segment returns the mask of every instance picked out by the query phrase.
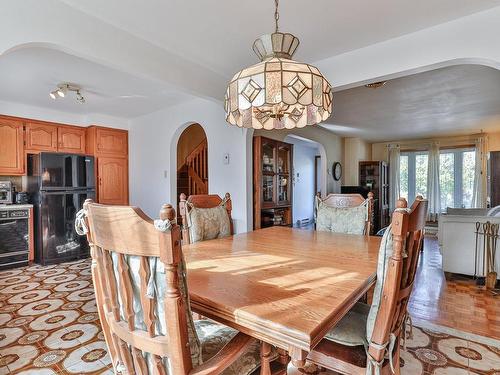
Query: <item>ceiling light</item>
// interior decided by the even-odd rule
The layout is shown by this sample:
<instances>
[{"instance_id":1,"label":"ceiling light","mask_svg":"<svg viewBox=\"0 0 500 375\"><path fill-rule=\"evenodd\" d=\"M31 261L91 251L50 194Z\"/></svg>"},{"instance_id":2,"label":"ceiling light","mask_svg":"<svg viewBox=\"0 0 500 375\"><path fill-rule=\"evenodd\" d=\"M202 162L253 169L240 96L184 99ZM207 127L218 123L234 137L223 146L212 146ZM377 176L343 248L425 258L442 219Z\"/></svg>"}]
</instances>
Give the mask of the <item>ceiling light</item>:
<instances>
[{"instance_id":1,"label":"ceiling light","mask_svg":"<svg viewBox=\"0 0 500 375\"><path fill-rule=\"evenodd\" d=\"M57 85L57 89L49 93L49 96L53 99L63 98L66 97L67 93L70 92L74 92L76 95L76 100L81 103L85 103L86 101L81 92L81 87L77 85L69 83L62 83Z\"/></svg>"},{"instance_id":2,"label":"ceiling light","mask_svg":"<svg viewBox=\"0 0 500 375\"><path fill-rule=\"evenodd\" d=\"M61 97L65 97L66 92L68 88L67 84L66 86L59 86L59 87L56 92L57 92L58 96Z\"/></svg>"},{"instance_id":3,"label":"ceiling light","mask_svg":"<svg viewBox=\"0 0 500 375\"><path fill-rule=\"evenodd\" d=\"M278 0L275 0L275 33L264 35L254 41L253 50L261 60L261 62L238 72L229 83L226 91L225 102L226 120L231 124L241 127L259 129L284 129L299 128L309 125L314 125L326 120L331 115L333 108L333 96L330 84L317 68L308 64L294 61L292 57L299 44L299 40L291 34L279 32L278 27L279 14L278 9Z\"/></svg>"},{"instance_id":4,"label":"ceiling light","mask_svg":"<svg viewBox=\"0 0 500 375\"><path fill-rule=\"evenodd\" d=\"M85 103L85 99L82 95L78 89L76 92L76 100L81 103Z\"/></svg>"}]
</instances>

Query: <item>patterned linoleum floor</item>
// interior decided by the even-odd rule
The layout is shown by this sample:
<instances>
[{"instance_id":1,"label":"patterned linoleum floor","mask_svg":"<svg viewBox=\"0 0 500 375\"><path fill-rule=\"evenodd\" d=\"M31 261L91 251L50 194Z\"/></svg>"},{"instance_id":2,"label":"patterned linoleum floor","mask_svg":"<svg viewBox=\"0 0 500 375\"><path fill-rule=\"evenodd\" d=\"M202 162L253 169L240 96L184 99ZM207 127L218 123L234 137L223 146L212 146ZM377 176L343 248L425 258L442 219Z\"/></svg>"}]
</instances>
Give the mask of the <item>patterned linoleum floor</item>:
<instances>
[{"instance_id":1,"label":"patterned linoleum floor","mask_svg":"<svg viewBox=\"0 0 500 375\"><path fill-rule=\"evenodd\" d=\"M100 326L96 308L90 270L90 259L48 267L34 266L0 272L0 374L112 374L110 361ZM465 339L466 335L459 332L451 334L439 333L414 327L414 338L407 340L407 349L402 352L402 374L407 375L481 374L496 375L500 374L500 342L491 339L477 340Z\"/></svg>"},{"instance_id":2,"label":"patterned linoleum floor","mask_svg":"<svg viewBox=\"0 0 500 375\"><path fill-rule=\"evenodd\" d=\"M0 271L0 374L41 374L45 375L58 374L112 374L110 361L99 322L93 290L89 259L55 266L42 267L37 265L13 270Z\"/></svg>"}]
</instances>

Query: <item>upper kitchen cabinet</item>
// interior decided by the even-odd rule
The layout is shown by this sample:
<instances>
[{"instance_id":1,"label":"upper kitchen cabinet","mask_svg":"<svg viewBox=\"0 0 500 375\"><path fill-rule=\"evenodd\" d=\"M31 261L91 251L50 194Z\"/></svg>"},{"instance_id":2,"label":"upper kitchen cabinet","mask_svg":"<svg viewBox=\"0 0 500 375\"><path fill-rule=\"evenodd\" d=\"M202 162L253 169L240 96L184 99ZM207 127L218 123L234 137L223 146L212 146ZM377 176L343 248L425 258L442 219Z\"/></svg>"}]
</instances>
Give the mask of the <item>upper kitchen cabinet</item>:
<instances>
[{"instance_id":1,"label":"upper kitchen cabinet","mask_svg":"<svg viewBox=\"0 0 500 375\"><path fill-rule=\"evenodd\" d=\"M107 128L96 126L90 126L87 130L87 152L99 156L121 156L126 157L128 153L128 132L124 130Z\"/></svg>"},{"instance_id":2,"label":"upper kitchen cabinet","mask_svg":"<svg viewBox=\"0 0 500 375\"><path fill-rule=\"evenodd\" d=\"M22 122L15 120L0 118L0 175L24 175L24 149L23 126Z\"/></svg>"},{"instance_id":3,"label":"upper kitchen cabinet","mask_svg":"<svg viewBox=\"0 0 500 375\"><path fill-rule=\"evenodd\" d=\"M84 128L69 126L58 126L57 133L58 131L58 151L61 152L69 153L86 154L86 129Z\"/></svg>"},{"instance_id":4,"label":"upper kitchen cabinet","mask_svg":"<svg viewBox=\"0 0 500 375\"><path fill-rule=\"evenodd\" d=\"M41 151L54 152L58 152L58 127L52 124L48 124L36 122L25 122L25 133L26 141L25 145L26 152L31 153L36 153Z\"/></svg>"}]
</instances>

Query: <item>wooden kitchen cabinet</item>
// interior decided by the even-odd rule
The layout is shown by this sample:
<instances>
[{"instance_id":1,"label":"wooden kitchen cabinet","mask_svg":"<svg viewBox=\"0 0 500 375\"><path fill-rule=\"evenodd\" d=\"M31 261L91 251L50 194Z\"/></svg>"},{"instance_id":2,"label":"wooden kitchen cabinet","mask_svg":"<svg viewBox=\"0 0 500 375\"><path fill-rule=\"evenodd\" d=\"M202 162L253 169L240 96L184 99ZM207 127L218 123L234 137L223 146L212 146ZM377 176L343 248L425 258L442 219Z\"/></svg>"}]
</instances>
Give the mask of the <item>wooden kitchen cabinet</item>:
<instances>
[{"instance_id":1,"label":"wooden kitchen cabinet","mask_svg":"<svg viewBox=\"0 0 500 375\"><path fill-rule=\"evenodd\" d=\"M97 198L99 203L105 204L128 205L128 162L127 158L111 157L97 157L97 177L98 181Z\"/></svg>"},{"instance_id":2,"label":"wooden kitchen cabinet","mask_svg":"<svg viewBox=\"0 0 500 375\"><path fill-rule=\"evenodd\" d=\"M25 125L25 136L26 142L25 146L26 152L30 153L34 153L42 151L53 152L57 152L58 146L58 127L54 125L50 124L41 123L35 122L26 122Z\"/></svg>"},{"instance_id":3,"label":"wooden kitchen cabinet","mask_svg":"<svg viewBox=\"0 0 500 375\"><path fill-rule=\"evenodd\" d=\"M24 154L24 140L23 123L19 121L2 118L0 118L0 175L23 175L25 171Z\"/></svg>"},{"instance_id":4,"label":"wooden kitchen cabinet","mask_svg":"<svg viewBox=\"0 0 500 375\"><path fill-rule=\"evenodd\" d=\"M86 129L84 128L68 126L58 126L57 132L58 136L58 151L60 152L82 154L86 154Z\"/></svg>"},{"instance_id":5,"label":"wooden kitchen cabinet","mask_svg":"<svg viewBox=\"0 0 500 375\"><path fill-rule=\"evenodd\" d=\"M128 133L126 130L106 128L97 126L90 126L87 130L87 152L100 156L127 156L128 152Z\"/></svg>"}]
</instances>

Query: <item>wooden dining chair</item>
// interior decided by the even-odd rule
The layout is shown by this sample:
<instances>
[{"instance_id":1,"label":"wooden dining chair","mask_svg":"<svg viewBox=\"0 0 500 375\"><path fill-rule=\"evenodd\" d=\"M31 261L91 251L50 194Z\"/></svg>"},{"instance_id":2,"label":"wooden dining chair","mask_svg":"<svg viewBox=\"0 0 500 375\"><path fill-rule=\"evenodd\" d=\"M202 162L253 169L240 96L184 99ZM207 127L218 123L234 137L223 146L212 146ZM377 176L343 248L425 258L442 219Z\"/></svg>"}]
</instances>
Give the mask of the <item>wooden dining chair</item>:
<instances>
[{"instance_id":1,"label":"wooden dining chair","mask_svg":"<svg viewBox=\"0 0 500 375\"><path fill-rule=\"evenodd\" d=\"M428 202L418 198L409 210L405 199L400 199L392 216L392 221L381 242L378 262L376 286L371 306L359 303L333 328L308 356L308 360L317 365L344 374L354 375L377 374L400 374L400 335L405 333L402 328L407 317L407 306L413 287L427 213Z\"/></svg>"},{"instance_id":2,"label":"wooden dining chair","mask_svg":"<svg viewBox=\"0 0 500 375\"><path fill-rule=\"evenodd\" d=\"M316 230L320 230L354 234L362 234L371 235L373 230L374 210L374 194L369 191L367 200L361 194L345 194L333 193L322 199L319 192L317 195L315 207L316 225Z\"/></svg>"},{"instance_id":3,"label":"wooden dining chair","mask_svg":"<svg viewBox=\"0 0 500 375\"><path fill-rule=\"evenodd\" d=\"M226 193L224 199L217 195L190 195L187 199L185 193L180 194L179 207L182 224L182 236L184 243L194 243L200 241L224 237L234 234L233 223L231 215L232 205L230 194Z\"/></svg>"},{"instance_id":4,"label":"wooden dining chair","mask_svg":"<svg viewBox=\"0 0 500 375\"><path fill-rule=\"evenodd\" d=\"M88 200L84 203L83 215L82 232L86 232L91 249L93 278L99 315L115 373L120 374L220 374L249 374L258 368L260 360L260 344L248 336L228 327L209 321L193 322L186 280L185 264L182 254L180 229L175 220L175 210L169 205L164 205L160 212L160 220L154 222L138 208L125 206L104 206Z\"/></svg>"}]
</instances>

